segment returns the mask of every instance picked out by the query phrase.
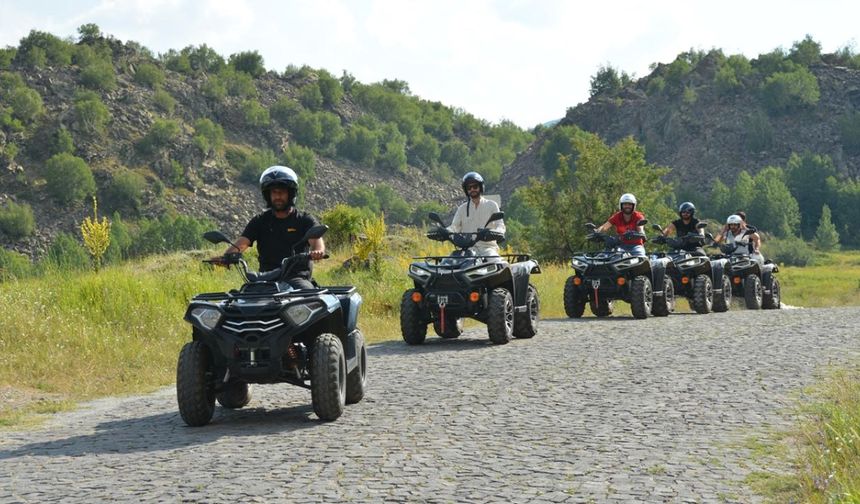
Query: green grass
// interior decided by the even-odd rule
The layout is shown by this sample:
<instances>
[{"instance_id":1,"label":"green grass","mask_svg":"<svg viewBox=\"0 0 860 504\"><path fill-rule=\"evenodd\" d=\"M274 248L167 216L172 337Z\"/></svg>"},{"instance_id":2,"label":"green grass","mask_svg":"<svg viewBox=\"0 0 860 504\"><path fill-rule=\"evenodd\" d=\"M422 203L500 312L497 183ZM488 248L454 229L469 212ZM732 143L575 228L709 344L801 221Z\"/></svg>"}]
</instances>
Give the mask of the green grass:
<instances>
[{"instance_id":1,"label":"green grass","mask_svg":"<svg viewBox=\"0 0 860 504\"><path fill-rule=\"evenodd\" d=\"M58 401L76 401L109 395L144 392L173 383L178 352L189 339L190 328L182 318L189 299L196 293L228 290L240 284L240 275L235 271L203 267L199 260L217 253L214 249L149 258L107 267L100 272L47 272L42 276L0 283L0 384L59 395ZM448 248L409 232L391 237L389 253L378 272L344 270L340 265L350 254L336 251L331 259L317 263L314 275L322 285L355 285L364 299L359 324L369 343L399 339L399 306L402 293L413 285L405 273L414 254L445 254ZM859 303L860 253L846 252L828 256L827 263L809 268L782 268L785 302L803 306L839 306ZM567 264L542 264L542 274L531 277L541 296L542 318L565 318L562 300L563 282L572 272ZM15 416L10 409L0 405L0 425ZM629 315L629 306L621 301L615 305L615 315ZM687 310L686 302L680 301L679 311ZM481 324L473 321L466 326L476 327Z\"/></svg>"}]
</instances>

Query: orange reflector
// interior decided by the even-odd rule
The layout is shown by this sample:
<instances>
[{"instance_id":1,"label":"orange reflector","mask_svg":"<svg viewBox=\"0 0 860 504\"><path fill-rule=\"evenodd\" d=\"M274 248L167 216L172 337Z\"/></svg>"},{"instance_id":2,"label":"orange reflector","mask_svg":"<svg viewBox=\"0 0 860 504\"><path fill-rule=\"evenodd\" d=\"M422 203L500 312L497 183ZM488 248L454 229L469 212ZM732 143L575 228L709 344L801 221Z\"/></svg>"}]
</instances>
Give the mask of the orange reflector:
<instances>
[{"instance_id":1,"label":"orange reflector","mask_svg":"<svg viewBox=\"0 0 860 504\"><path fill-rule=\"evenodd\" d=\"M475 302L477 302L480 298L480 294L477 292L471 292L469 296L469 300L474 303Z\"/></svg>"},{"instance_id":2,"label":"orange reflector","mask_svg":"<svg viewBox=\"0 0 860 504\"><path fill-rule=\"evenodd\" d=\"M573 279L573 284L578 286L582 284L582 280L580 277L576 276Z\"/></svg>"},{"instance_id":3,"label":"orange reflector","mask_svg":"<svg viewBox=\"0 0 860 504\"><path fill-rule=\"evenodd\" d=\"M684 276L684 277L681 278L681 283L685 285L689 283L690 280L689 277Z\"/></svg>"},{"instance_id":4,"label":"orange reflector","mask_svg":"<svg viewBox=\"0 0 860 504\"><path fill-rule=\"evenodd\" d=\"M736 284L736 285L741 283L741 278L739 277L733 277L733 283Z\"/></svg>"},{"instance_id":5,"label":"orange reflector","mask_svg":"<svg viewBox=\"0 0 860 504\"><path fill-rule=\"evenodd\" d=\"M416 291L417 292L413 292L411 298L413 302L417 303L421 302L422 298L422 294L421 293Z\"/></svg>"},{"instance_id":6,"label":"orange reflector","mask_svg":"<svg viewBox=\"0 0 860 504\"><path fill-rule=\"evenodd\" d=\"M621 286L625 285L626 281L627 280L623 277L618 277L617 280L617 285Z\"/></svg>"}]
</instances>

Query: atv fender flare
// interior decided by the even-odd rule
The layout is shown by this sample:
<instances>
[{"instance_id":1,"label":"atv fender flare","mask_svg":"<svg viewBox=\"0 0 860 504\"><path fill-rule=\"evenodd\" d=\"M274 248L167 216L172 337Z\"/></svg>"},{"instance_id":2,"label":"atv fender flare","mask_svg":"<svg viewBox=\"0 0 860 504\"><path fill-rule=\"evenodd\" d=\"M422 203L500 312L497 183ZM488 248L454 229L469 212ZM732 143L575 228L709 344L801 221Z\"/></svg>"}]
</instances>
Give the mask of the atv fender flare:
<instances>
[{"instance_id":1,"label":"atv fender flare","mask_svg":"<svg viewBox=\"0 0 860 504\"><path fill-rule=\"evenodd\" d=\"M722 277L726 274L725 267L728 263L724 260L711 260L711 273L712 285L715 291L722 291Z\"/></svg>"},{"instance_id":2,"label":"atv fender flare","mask_svg":"<svg viewBox=\"0 0 860 504\"><path fill-rule=\"evenodd\" d=\"M762 285L764 289L769 291L772 283L773 272L773 268L769 267L771 265L764 265L761 269L761 277Z\"/></svg>"},{"instance_id":3,"label":"atv fender flare","mask_svg":"<svg viewBox=\"0 0 860 504\"><path fill-rule=\"evenodd\" d=\"M666 275L666 267L664 263L660 261L653 261L651 264L651 270L652 292L654 296L663 296L664 294L663 288L664 282L664 278Z\"/></svg>"},{"instance_id":4,"label":"atv fender flare","mask_svg":"<svg viewBox=\"0 0 860 504\"><path fill-rule=\"evenodd\" d=\"M512 279L511 283L513 287L512 293L514 301L514 305L518 307L525 305L530 277L531 272L537 267L537 262L533 260L520 262L511 264L510 269Z\"/></svg>"},{"instance_id":5,"label":"atv fender flare","mask_svg":"<svg viewBox=\"0 0 860 504\"><path fill-rule=\"evenodd\" d=\"M359 363L359 358L361 350L361 346L363 343L363 339L359 331L351 330L343 342L347 368L347 374L353 371Z\"/></svg>"},{"instance_id":6,"label":"atv fender flare","mask_svg":"<svg viewBox=\"0 0 860 504\"><path fill-rule=\"evenodd\" d=\"M346 310L345 317L346 329L347 333L351 333L352 331L356 330L359 310L360 306L362 302L362 298L358 292L353 292L348 299L348 303L341 302L342 309Z\"/></svg>"}]
</instances>

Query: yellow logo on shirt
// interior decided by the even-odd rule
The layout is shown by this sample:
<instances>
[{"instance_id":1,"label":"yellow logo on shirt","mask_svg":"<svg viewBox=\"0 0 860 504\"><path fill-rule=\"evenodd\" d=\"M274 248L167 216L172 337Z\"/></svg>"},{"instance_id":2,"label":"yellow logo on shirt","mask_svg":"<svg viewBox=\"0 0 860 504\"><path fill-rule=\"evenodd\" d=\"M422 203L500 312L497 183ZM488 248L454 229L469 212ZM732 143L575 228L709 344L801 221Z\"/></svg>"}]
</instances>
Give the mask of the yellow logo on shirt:
<instances>
[{"instance_id":1,"label":"yellow logo on shirt","mask_svg":"<svg viewBox=\"0 0 860 504\"><path fill-rule=\"evenodd\" d=\"M298 230L295 228L288 228L287 231L290 232L295 232Z\"/></svg>"}]
</instances>

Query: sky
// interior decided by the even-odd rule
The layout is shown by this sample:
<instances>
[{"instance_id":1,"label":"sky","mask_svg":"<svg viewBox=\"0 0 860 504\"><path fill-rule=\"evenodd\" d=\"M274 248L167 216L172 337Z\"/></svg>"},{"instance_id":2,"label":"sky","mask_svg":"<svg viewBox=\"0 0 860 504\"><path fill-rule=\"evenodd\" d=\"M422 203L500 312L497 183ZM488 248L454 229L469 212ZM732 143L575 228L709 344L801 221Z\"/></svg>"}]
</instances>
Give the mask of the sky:
<instances>
[{"instance_id":1,"label":"sky","mask_svg":"<svg viewBox=\"0 0 860 504\"><path fill-rule=\"evenodd\" d=\"M290 64L324 68L339 77L345 69L364 84L394 78L406 81L414 95L466 111L493 124L507 119L525 128L563 117L567 109L589 99L590 79L602 65L610 65L637 77L647 76L651 63L669 63L682 51L720 48L727 54L743 54L751 58L779 47L787 49L808 35L821 44L823 52L833 52L848 45L858 51L860 2L828 0L809 2L792 0L648 1L579 2L560 0L135 0L22 1L0 0L0 46L14 46L33 29L49 32L61 37L76 37L79 25L95 22L103 32L123 41L135 40L157 54L191 45L207 44L225 57L241 51L258 50L269 70L281 72Z\"/></svg>"}]
</instances>

